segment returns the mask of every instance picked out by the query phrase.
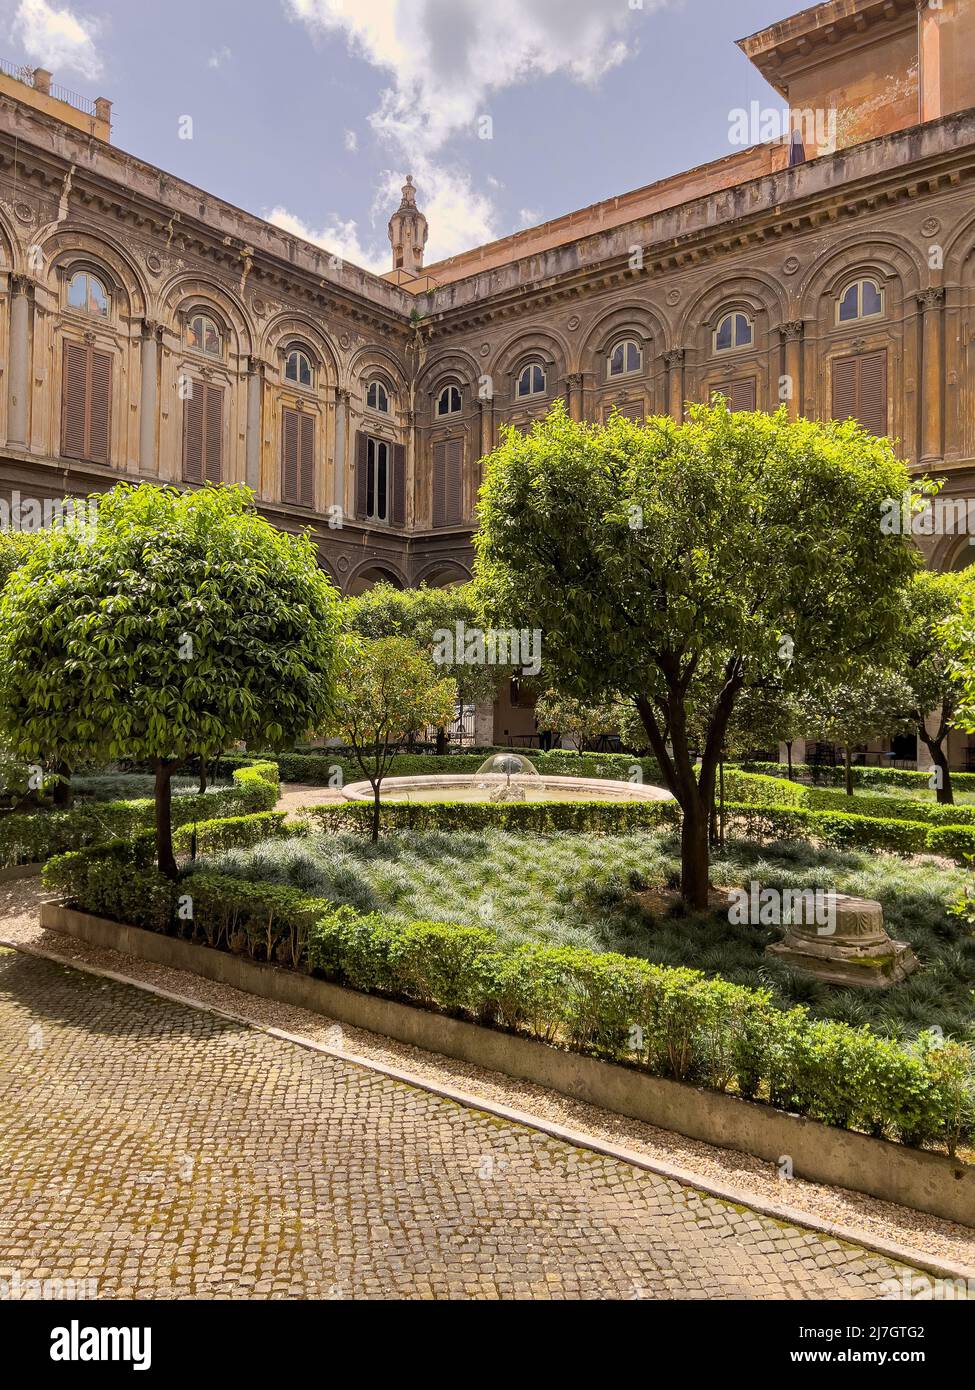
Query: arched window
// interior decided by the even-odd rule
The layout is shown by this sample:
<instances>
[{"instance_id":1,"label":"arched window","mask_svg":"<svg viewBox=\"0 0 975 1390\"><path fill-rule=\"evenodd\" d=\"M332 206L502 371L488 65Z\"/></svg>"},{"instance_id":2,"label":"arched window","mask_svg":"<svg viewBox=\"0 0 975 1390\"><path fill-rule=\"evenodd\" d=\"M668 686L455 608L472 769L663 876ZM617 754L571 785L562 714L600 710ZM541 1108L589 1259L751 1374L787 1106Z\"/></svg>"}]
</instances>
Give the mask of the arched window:
<instances>
[{"instance_id":1,"label":"arched window","mask_svg":"<svg viewBox=\"0 0 975 1390\"><path fill-rule=\"evenodd\" d=\"M865 278L855 281L847 287L837 300L837 323L850 322L883 314L883 292L875 280Z\"/></svg>"},{"instance_id":2,"label":"arched window","mask_svg":"<svg viewBox=\"0 0 975 1390\"><path fill-rule=\"evenodd\" d=\"M537 363L530 363L524 367L518 378L516 392L517 398L525 398L544 394L546 387L546 375L542 366Z\"/></svg>"},{"instance_id":3,"label":"arched window","mask_svg":"<svg viewBox=\"0 0 975 1390\"><path fill-rule=\"evenodd\" d=\"M384 384L378 380L370 383L367 390L366 399L367 408L386 414L390 413L390 401L389 394Z\"/></svg>"},{"instance_id":4,"label":"arched window","mask_svg":"<svg viewBox=\"0 0 975 1390\"><path fill-rule=\"evenodd\" d=\"M438 417L446 416L459 413L462 407L461 389L455 385L448 385L442 389L437 399L436 413Z\"/></svg>"},{"instance_id":5,"label":"arched window","mask_svg":"<svg viewBox=\"0 0 975 1390\"><path fill-rule=\"evenodd\" d=\"M222 342L220 332L214 320L203 313L194 313L186 323L186 346L190 349L211 357L222 357Z\"/></svg>"},{"instance_id":6,"label":"arched window","mask_svg":"<svg viewBox=\"0 0 975 1390\"><path fill-rule=\"evenodd\" d=\"M642 370L643 362L642 349L635 339L625 339L616 344L611 351L607 359L607 374L611 377L616 377L638 372Z\"/></svg>"},{"instance_id":7,"label":"arched window","mask_svg":"<svg viewBox=\"0 0 975 1390\"><path fill-rule=\"evenodd\" d=\"M724 315L719 321L714 333L714 350L718 352L732 350L751 345L753 341L753 327L751 319L743 312L735 312Z\"/></svg>"},{"instance_id":8,"label":"arched window","mask_svg":"<svg viewBox=\"0 0 975 1390\"><path fill-rule=\"evenodd\" d=\"M78 271L72 275L68 286L67 297L67 307L97 316L107 317L109 309L109 297L104 284L94 275L87 271Z\"/></svg>"},{"instance_id":9,"label":"arched window","mask_svg":"<svg viewBox=\"0 0 975 1390\"><path fill-rule=\"evenodd\" d=\"M285 368L285 380L307 388L313 385L313 377L311 361L307 353L299 348L291 348L287 354Z\"/></svg>"}]
</instances>

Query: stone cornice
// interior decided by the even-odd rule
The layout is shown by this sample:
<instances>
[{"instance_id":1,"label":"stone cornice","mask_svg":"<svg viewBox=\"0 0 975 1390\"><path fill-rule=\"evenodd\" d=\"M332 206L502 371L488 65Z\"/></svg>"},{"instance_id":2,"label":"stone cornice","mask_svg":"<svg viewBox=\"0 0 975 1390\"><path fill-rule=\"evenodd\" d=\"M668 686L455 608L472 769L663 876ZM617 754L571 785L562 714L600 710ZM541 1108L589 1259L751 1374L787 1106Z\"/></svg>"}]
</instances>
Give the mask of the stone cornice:
<instances>
[{"instance_id":1,"label":"stone cornice","mask_svg":"<svg viewBox=\"0 0 975 1390\"><path fill-rule=\"evenodd\" d=\"M337 313L385 332L406 333L406 321L415 305L414 297L384 280L330 253L101 141L87 139L59 123L0 95L0 111L13 113L10 127L0 130L0 172L10 171L16 161L16 179L22 188L50 198L61 192L67 170L74 165L71 199L86 218L94 211L147 238L156 250L161 239L178 253L200 258L228 277L228 289L238 286L246 267L248 284L260 283L305 300L317 300L322 312Z\"/></svg>"},{"instance_id":2,"label":"stone cornice","mask_svg":"<svg viewBox=\"0 0 975 1390\"><path fill-rule=\"evenodd\" d=\"M482 328L517 314L623 286L645 284L648 277L694 266L743 250L754 250L787 237L857 219L862 214L906 204L965 182L975 182L975 113L973 109L850 148L651 215L499 269L487 270L418 297L417 305L441 342L445 334ZM630 263L633 245L644 247L643 269L633 270Z\"/></svg>"}]
</instances>

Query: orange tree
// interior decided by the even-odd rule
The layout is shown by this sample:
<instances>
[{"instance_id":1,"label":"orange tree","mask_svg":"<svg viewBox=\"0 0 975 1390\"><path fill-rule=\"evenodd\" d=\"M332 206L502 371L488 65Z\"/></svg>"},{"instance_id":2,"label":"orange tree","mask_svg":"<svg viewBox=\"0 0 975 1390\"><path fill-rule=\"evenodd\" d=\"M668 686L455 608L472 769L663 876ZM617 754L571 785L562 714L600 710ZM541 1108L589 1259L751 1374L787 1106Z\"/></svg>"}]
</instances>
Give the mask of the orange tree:
<instances>
[{"instance_id":1,"label":"orange tree","mask_svg":"<svg viewBox=\"0 0 975 1390\"><path fill-rule=\"evenodd\" d=\"M682 896L694 907L706 906L709 882L708 828L714 803L716 771L737 700L744 690L780 682L784 665L795 688L825 673L840 674L895 644L900 626L899 592L920 561L910 538L881 531L882 506L908 489L908 473L888 442L868 435L853 423L789 422L786 413L731 413L721 401L691 408L686 423L656 417L641 425L616 415L604 426L573 422L559 405L526 436L510 430L486 461L476 544L476 581L482 602L493 621L543 630L542 668L560 692L595 704L615 693L635 704L666 785L681 805Z\"/></svg>"},{"instance_id":2,"label":"orange tree","mask_svg":"<svg viewBox=\"0 0 975 1390\"><path fill-rule=\"evenodd\" d=\"M286 747L332 714L339 600L307 537L287 537L257 515L246 488L208 488L184 493L169 487L120 485L99 499L96 524L54 527L38 535L24 560L8 577L0 603L0 726L16 756L74 766L80 760L128 758L154 765L157 862L162 873L176 877L171 832L171 777L191 757L212 755L237 739L262 747Z\"/></svg>"}]
</instances>

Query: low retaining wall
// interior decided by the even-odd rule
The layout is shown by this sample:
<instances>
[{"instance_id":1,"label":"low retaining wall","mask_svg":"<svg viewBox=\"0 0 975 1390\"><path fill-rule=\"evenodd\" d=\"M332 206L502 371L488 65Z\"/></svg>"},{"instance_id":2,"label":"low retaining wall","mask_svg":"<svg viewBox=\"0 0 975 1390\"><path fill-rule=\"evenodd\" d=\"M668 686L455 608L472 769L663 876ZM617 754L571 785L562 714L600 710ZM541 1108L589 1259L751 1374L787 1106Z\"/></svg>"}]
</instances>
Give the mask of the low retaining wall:
<instances>
[{"instance_id":1,"label":"low retaining wall","mask_svg":"<svg viewBox=\"0 0 975 1390\"><path fill-rule=\"evenodd\" d=\"M7 882L40 875L44 863L38 862L12 866L0 870L0 883Z\"/></svg>"},{"instance_id":2,"label":"low retaining wall","mask_svg":"<svg viewBox=\"0 0 975 1390\"><path fill-rule=\"evenodd\" d=\"M773 1162L788 1155L796 1178L847 1188L957 1222L975 1226L975 1167L939 1155L831 1127L753 1102L652 1076L646 1073L563 1050L535 1040L493 1030L200 945L90 915L47 902L41 908L41 926L153 962L185 970L280 1003L301 1007L346 1024L536 1084L584 1102L722 1147L734 1148Z\"/></svg>"}]
</instances>

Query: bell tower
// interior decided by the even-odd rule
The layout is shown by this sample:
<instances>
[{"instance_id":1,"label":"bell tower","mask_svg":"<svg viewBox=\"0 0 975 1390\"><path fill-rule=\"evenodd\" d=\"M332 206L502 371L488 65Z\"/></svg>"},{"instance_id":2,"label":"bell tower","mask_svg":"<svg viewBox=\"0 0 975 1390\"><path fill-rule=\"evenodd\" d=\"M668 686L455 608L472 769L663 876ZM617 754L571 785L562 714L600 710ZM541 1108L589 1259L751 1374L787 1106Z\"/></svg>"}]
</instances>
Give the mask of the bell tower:
<instances>
[{"instance_id":1,"label":"bell tower","mask_svg":"<svg viewBox=\"0 0 975 1390\"><path fill-rule=\"evenodd\" d=\"M402 190L402 198L400 206L390 219L388 226L388 233L392 248L393 261L392 266L394 272L401 271L412 277L418 276L422 270L424 249L428 234L428 225L426 217L416 206L416 191L411 175L408 174Z\"/></svg>"}]
</instances>

